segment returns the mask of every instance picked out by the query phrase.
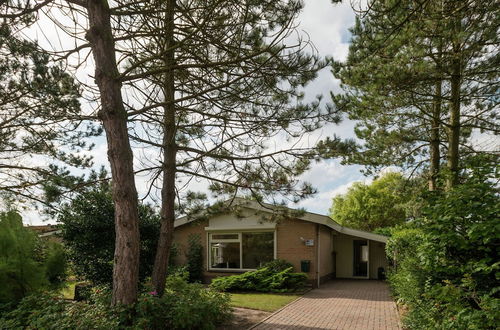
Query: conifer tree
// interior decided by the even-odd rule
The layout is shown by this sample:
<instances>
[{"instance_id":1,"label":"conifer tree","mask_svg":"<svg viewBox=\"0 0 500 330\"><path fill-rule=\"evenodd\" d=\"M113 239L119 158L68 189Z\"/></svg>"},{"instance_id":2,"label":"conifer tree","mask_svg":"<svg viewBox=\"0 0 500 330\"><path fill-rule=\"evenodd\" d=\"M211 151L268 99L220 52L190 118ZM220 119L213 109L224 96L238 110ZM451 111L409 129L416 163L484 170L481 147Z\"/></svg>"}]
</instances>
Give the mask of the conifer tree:
<instances>
[{"instance_id":1,"label":"conifer tree","mask_svg":"<svg viewBox=\"0 0 500 330\"><path fill-rule=\"evenodd\" d=\"M455 184L458 179L460 154L477 153L470 136L474 129L498 134L498 37L497 30L498 4L486 1L409 1L371 1L366 10L359 14L352 32L353 37L347 62L334 64L334 73L342 82L346 94L333 96L334 103L352 119L357 120L356 135L365 141L360 151L351 155L350 162L367 165L369 171L386 165L396 165L416 170L420 167L428 168L429 190L437 189L436 181L445 157L447 162L447 186Z\"/></svg>"},{"instance_id":2,"label":"conifer tree","mask_svg":"<svg viewBox=\"0 0 500 330\"><path fill-rule=\"evenodd\" d=\"M133 28L139 20L142 24L135 33L142 37L128 40L129 49L125 51L128 61L122 77L132 95L129 114L134 130L132 136L133 140L154 150L158 156L143 160L143 171L150 170L161 189L161 202L162 226L153 276L156 291L163 292L175 217L175 202L177 198L192 198L193 194L181 194L183 182L194 178L208 180L212 192L219 196L246 196L259 200L271 196L283 196L298 200L315 192L310 185L299 185L295 178L308 168L309 161L318 154L300 139L328 122L338 122L339 118L330 108L321 106L320 98L311 102L304 102L302 87L313 79L326 62L318 57L307 40L302 40L295 26L295 19L303 5L297 1L170 1L137 2L120 10L139 13L126 19L122 22ZM333 151L350 146L335 139L323 144ZM270 139L275 139L281 146L269 145Z\"/></svg>"},{"instance_id":3,"label":"conifer tree","mask_svg":"<svg viewBox=\"0 0 500 330\"><path fill-rule=\"evenodd\" d=\"M301 185L293 178L308 168L310 160L318 156L307 142L299 138L328 121L338 121L339 117L329 107L320 107L321 99L304 103L301 89L325 64L297 34L295 19L302 6L299 1L247 1L237 2L224 0L202 1L118 1L112 2L71 0L54 2L41 1L28 8L12 5L16 17L44 8L55 21L57 9L73 18L74 24L66 26L56 20L55 24L77 42L75 48L56 52L65 59L91 49L96 69L94 78L99 90L100 110L97 117L102 120L108 143L108 152L113 180L113 193L116 211L116 239L113 304L128 304L134 302L137 296L137 276L139 235L137 229L137 200L130 135L135 146L153 150L142 168L134 170L151 173L152 189L159 185L162 190L162 229L153 279L161 293L174 219L174 203L186 181L196 178L209 179L211 191L220 196L235 196L241 191L258 200L273 193L290 194L295 201L314 192L310 185ZM320 147L332 154L349 146L334 138L323 142ZM201 194L186 193L188 204ZM75 65L80 68L87 56L81 55ZM88 42L81 42L84 35Z\"/></svg>"},{"instance_id":4,"label":"conifer tree","mask_svg":"<svg viewBox=\"0 0 500 330\"><path fill-rule=\"evenodd\" d=\"M100 130L81 117L79 98L79 86L61 65L54 64L49 54L38 48L36 43L17 38L12 32L12 27L5 23L0 25L0 191L22 198L44 202L41 192L42 186L56 187L53 182L59 182L59 188L70 188L72 180L64 182L69 173L64 169L64 165L83 168L91 165L91 159L87 156L79 156L78 152L92 147L85 138L99 134Z\"/></svg>"}]
</instances>

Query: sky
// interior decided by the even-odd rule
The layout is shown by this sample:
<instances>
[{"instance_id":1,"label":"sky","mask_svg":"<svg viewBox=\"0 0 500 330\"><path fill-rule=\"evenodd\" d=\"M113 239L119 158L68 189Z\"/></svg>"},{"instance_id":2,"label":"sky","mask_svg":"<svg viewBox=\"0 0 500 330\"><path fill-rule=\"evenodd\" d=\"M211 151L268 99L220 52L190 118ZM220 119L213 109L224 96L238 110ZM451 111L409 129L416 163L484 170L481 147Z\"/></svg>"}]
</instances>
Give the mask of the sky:
<instances>
[{"instance_id":1,"label":"sky","mask_svg":"<svg viewBox=\"0 0 500 330\"><path fill-rule=\"evenodd\" d=\"M350 36L349 28L354 24L354 13L348 0L341 4L332 5L331 0L305 0L305 7L298 19L299 29L308 35L321 56L331 56L336 60L342 61L346 58L348 51ZM303 208L307 211L322 214L328 214L332 199L335 195L345 193L350 186L356 181L371 182L372 178L366 177L360 172L361 166L349 166L341 165L339 160L333 159L313 164L310 169L299 178L310 183L319 191L314 197L302 201L297 204L288 204L294 208ZM335 80L328 69L324 69L313 82L306 87L306 95L314 96L321 93L327 99L331 91L340 92L339 81ZM354 123L347 119L338 125L328 125L315 135L322 137L332 136L334 134L343 138L353 138ZM109 167L106 155L106 145L104 137L96 140L96 147L91 153L94 157L95 168L102 166ZM32 225L43 223L41 219L35 211L29 211L24 214L25 222ZM136 182L139 195L144 194L147 186L147 178L138 177ZM207 185L202 182L194 182L190 190L203 190ZM88 74L92 72L92 68L88 67L84 71ZM49 220L44 223L54 223L54 220Z\"/></svg>"}]
</instances>

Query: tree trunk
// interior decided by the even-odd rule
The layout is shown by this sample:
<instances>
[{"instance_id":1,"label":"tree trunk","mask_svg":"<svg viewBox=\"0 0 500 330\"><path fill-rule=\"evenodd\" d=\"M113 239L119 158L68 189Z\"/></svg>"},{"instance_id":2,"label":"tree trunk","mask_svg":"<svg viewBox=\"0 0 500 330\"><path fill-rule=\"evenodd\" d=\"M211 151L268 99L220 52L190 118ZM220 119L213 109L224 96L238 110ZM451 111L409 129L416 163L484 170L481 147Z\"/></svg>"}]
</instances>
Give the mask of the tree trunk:
<instances>
[{"instance_id":1,"label":"tree trunk","mask_svg":"<svg viewBox=\"0 0 500 330\"><path fill-rule=\"evenodd\" d=\"M164 64L166 68L163 90L166 104L164 108L163 137L163 177L161 197L162 197L160 235L157 248L152 278L153 285L158 294L163 295L169 260L170 249L172 244L175 216L175 209L174 211L175 200L176 152L177 152L175 138L176 134L175 100L174 73L174 52L173 48L174 42L174 14L175 0L168 0L166 3L165 30L166 41L164 47L166 54L164 58Z\"/></svg>"},{"instance_id":2,"label":"tree trunk","mask_svg":"<svg viewBox=\"0 0 500 330\"><path fill-rule=\"evenodd\" d=\"M440 165L440 123L441 105L442 83L440 79L436 84L436 93L433 106L432 125L431 131L430 152L430 168L429 187L429 191L437 191L437 177L439 173Z\"/></svg>"},{"instance_id":3,"label":"tree trunk","mask_svg":"<svg viewBox=\"0 0 500 330\"><path fill-rule=\"evenodd\" d=\"M115 226L116 236L113 275L113 290L112 305L130 304L136 301L139 272L139 251L140 241L138 223L138 201L134 178L133 163L133 155L130 145L127 127L127 117L121 94L121 84L118 79L119 74L115 57L114 43L110 21L110 11L107 1L99 0L88 0L87 5L89 20L89 29L86 36L90 43L95 63L95 80L100 92L101 106L98 116L102 120L107 139L108 151L108 158L110 163L113 182L113 197L115 209Z\"/></svg>"},{"instance_id":4,"label":"tree trunk","mask_svg":"<svg viewBox=\"0 0 500 330\"><path fill-rule=\"evenodd\" d=\"M450 189L458 183L459 165L459 149L460 127L460 117L461 99L460 94L462 74L461 69L461 46L459 40L455 40L453 44L453 49L451 65L451 74L450 83L451 93L450 116L448 139L448 161L447 161L449 173L447 180L447 189ZM454 25L455 32L454 37L458 39L461 29L461 22L459 18L452 18L455 20Z\"/></svg>"},{"instance_id":5,"label":"tree trunk","mask_svg":"<svg viewBox=\"0 0 500 330\"><path fill-rule=\"evenodd\" d=\"M437 178L439 173L440 167L440 128L441 124L440 117L441 119L442 96L442 79L440 78L436 81L435 88L435 92L433 104L433 109L431 126L430 154L430 172L428 185L429 191L435 191L438 189L437 184ZM441 61L441 55L442 47L440 42L438 46L438 61L437 70L440 75L441 66L439 62Z\"/></svg>"}]
</instances>

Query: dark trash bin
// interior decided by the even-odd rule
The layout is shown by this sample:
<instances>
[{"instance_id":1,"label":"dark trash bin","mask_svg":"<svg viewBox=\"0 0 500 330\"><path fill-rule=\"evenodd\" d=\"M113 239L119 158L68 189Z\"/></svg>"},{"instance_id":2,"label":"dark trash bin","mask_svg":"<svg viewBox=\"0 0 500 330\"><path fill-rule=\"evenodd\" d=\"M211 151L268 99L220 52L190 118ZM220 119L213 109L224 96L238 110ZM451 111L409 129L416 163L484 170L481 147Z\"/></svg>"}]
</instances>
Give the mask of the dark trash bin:
<instances>
[{"instance_id":1,"label":"dark trash bin","mask_svg":"<svg viewBox=\"0 0 500 330\"><path fill-rule=\"evenodd\" d=\"M384 280L386 279L385 270L383 267L379 267L378 270L378 279L380 280Z\"/></svg>"},{"instance_id":2,"label":"dark trash bin","mask_svg":"<svg viewBox=\"0 0 500 330\"><path fill-rule=\"evenodd\" d=\"M301 272L302 272L306 273L310 271L310 265L311 261L309 260L301 260Z\"/></svg>"}]
</instances>

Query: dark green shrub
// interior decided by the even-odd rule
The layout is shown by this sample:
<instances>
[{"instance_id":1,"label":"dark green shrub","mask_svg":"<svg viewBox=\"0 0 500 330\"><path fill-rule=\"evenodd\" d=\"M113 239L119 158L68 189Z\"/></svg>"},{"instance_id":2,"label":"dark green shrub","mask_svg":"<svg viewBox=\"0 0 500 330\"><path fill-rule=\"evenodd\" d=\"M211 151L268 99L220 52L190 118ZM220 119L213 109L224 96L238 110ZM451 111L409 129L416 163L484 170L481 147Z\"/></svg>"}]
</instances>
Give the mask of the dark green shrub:
<instances>
[{"instance_id":1,"label":"dark green shrub","mask_svg":"<svg viewBox=\"0 0 500 330\"><path fill-rule=\"evenodd\" d=\"M293 268L290 267L278 272L271 270L271 268L264 267L254 271L246 272L242 274L224 277L219 277L213 280L210 287L219 291L249 291L272 292L292 292L303 288L307 281L307 275L303 273L293 273Z\"/></svg>"},{"instance_id":2,"label":"dark green shrub","mask_svg":"<svg viewBox=\"0 0 500 330\"><path fill-rule=\"evenodd\" d=\"M94 289L88 302L65 301L46 293L32 295L23 299L16 309L4 314L0 319L0 329L101 329L105 330L132 329L214 329L217 324L227 319L231 315L230 300L228 295L207 289L199 284L190 284L186 282L187 272L184 277L180 276L168 276L165 294L160 298L153 292L146 292L141 294L136 304L130 307L110 307L111 291L105 287L98 287Z\"/></svg>"},{"instance_id":3,"label":"dark green shrub","mask_svg":"<svg viewBox=\"0 0 500 330\"><path fill-rule=\"evenodd\" d=\"M58 219L61 223L62 237L68 249L68 258L72 261L75 274L97 285L105 284L110 285L112 281L113 262L115 245L114 206L109 185L102 185L81 193L62 209ZM139 209L139 215L140 219L139 226L141 240L140 251L140 262L139 269L141 281L151 275L157 246L160 223L160 218L151 206L140 204Z\"/></svg>"},{"instance_id":4,"label":"dark green shrub","mask_svg":"<svg viewBox=\"0 0 500 330\"><path fill-rule=\"evenodd\" d=\"M423 210L423 217L414 223L411 228L394 231L387 245L388 256L392 257L396 267L389 273L389 280L399 301L405 304L409 309L404 321L406 326L412 329L495 329L500 323L500 304L498 283L500 267L498 260L500 253L500 197L496 184L491 178L498 178L495 166L491 168L482 165L468 169L466 182L448 191L428 196L429 206Z\"/></svg>"},{"instance_id":5,"label":"dark green shrub","mask_svg":"<svg viewBox=\"0 0 500 330\"><path fill-rule=\"evenodd\" d=\"M203 278L203 247L200 242L200 234L191 234L188 238L187 264L187 269L189 273L189 282L201 282Z\"/></svg>"},{"instance_id":6,"label":"dark green shrub","mask_svg":"<svg viewBox=\"0 0 500 330\"><path fill-rule=\"evenodd\" d=\"M116 313L112 312L110 306L96 303L90 304L82 302L70 302L56 297L47 293L41 293L28 296L23 299L16 309L4 315L0 320L0 329L104 329L119 329L119 321L117 320Z\"/></svg>"},{"instance_id":7,"label":"dark green shrub","mask_svg":"<svg viewBox=\"0 0 500 330\"><path fill-rule=\"evenodd\" d=\"M134 323L135 327L141 329L215 329L215 325L229 318L231 314L230 299L228 295L205 288L203 285L195 283L189 284L186 279L180 276L169 276L167 280L166 289L164 295L159 298L154 296L154 292L144 294L139 298L139 302L136 307L136 315L138 317Z\"/></svg>"}]
</instances>

